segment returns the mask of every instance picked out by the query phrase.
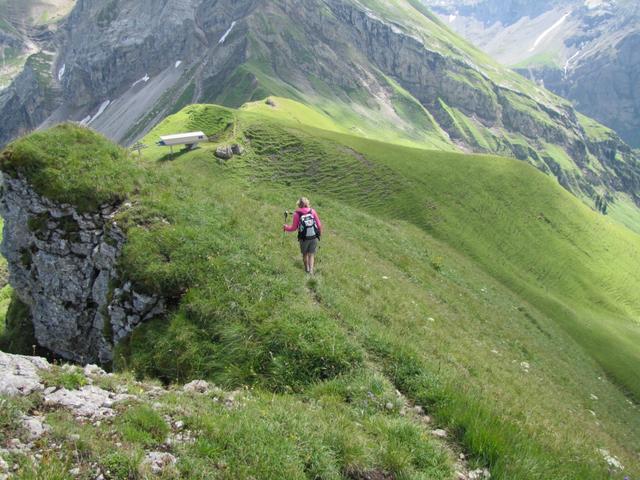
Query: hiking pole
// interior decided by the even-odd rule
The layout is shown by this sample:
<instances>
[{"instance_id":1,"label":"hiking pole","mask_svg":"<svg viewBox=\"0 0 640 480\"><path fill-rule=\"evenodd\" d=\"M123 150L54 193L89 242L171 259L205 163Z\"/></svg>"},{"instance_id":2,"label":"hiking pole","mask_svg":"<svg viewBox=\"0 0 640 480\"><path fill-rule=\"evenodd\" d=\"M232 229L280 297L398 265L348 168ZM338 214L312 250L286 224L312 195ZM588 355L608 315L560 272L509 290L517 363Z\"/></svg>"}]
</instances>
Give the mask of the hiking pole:
<instances>
[{"instance_id":1,"label":"hiking pole","mask_svg":"<svg viewBox=\"0 0 640 480\"><path fill-rule=\"evenodd\" d=\"M284 224L286 224L288 219L288 215L289 213L286 209L284 212ZM284 246L285 238L285 231L283 227L282 236L282 246Z\"/></svg>"}]
</instances>

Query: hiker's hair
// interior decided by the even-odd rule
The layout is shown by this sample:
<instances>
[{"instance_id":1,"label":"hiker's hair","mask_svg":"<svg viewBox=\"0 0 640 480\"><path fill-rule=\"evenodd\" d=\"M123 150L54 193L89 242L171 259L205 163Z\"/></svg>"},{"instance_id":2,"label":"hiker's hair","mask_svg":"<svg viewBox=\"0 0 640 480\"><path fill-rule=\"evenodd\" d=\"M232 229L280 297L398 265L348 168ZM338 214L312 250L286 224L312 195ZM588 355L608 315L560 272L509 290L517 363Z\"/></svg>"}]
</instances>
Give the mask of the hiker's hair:
<instances>
[{"instance_id":1,"label":"hiker's hair","mask_svg":"<svg viewBox=\"0 0 640 480\"><path fill-rule=\"evenodd\" d=\"M298 208L310 208L310 204L309 200L305 197L301 197L298 201L297 204Z\"/></svg>"}]
</instances>

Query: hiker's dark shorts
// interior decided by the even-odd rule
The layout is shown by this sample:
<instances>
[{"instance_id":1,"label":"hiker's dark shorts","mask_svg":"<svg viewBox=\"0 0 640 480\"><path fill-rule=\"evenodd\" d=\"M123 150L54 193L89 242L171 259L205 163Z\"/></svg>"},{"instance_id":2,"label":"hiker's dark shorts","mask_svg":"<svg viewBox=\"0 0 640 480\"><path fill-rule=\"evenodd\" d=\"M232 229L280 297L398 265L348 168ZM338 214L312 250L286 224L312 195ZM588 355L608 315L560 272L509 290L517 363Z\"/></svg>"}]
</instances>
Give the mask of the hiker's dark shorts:
<instances>
[{"instance_id":1,"label":"hiker's dark shorts","mask_svg":"<svg viewBox=\"0 0 640 480\"><path fill-rule=\"evenodd\" d=\"M299 240L301 253L304 255L309 254L315 254L317 250L320 241L316 238L306 240Z\"/></svg>"}]
</instances>

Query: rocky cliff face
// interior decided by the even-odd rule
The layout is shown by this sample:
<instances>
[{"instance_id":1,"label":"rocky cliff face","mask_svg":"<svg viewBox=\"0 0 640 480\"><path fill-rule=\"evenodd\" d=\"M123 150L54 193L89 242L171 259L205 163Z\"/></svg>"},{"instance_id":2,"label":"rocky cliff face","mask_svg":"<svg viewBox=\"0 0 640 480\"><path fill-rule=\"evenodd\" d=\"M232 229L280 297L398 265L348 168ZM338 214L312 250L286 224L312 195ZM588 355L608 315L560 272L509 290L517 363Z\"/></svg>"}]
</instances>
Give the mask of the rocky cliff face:
<instances>
[{"instance_id":1,"label":"rocky cliff face","mask_svg":"<svg viewBox=\"0 0 640 480\"><path fill-rule=\"evenodd\" d=\"M0 91L7 87L14 78L19 74L27 59L30 55L49 50L49 41L59 25L74 5L75 0L3 0L0 4Z\"/></svg>"},{"instance_id":2,"label":"rocky cliff face","mask_svg":"<svg viewBox=\"0 0 640 480\"><path fill-rule=\"evenodd\" d=\"M29 307L37 341L41 346L66 359L83 363L93 362L108 363L112 360L113 347L140 323L164 312L164 304L161 299L147 296L136 292L130 283L118 277L117 262L125 237L112 219L118 206L104 205L100 212L80 214L71 205L58 205L35 193L23 179L4 176L0 205L0 214L5 220L2 253L8 260L11 283L21 300Z\"/></svg>"},{"instance_id":3,"label":"rocky cliff face","mask_svg":"<svg viewBox=\"0 0 640 480\"><path fill-rule=\"evenodd\" d=\"M420 40L397 31L394 27L367 12L342 2L334 2L333 8L338 18L351 27L344 35L352 34L348 44L358 46L361 51L365 51L376 67L397 81L426 107L452 138L465 142L475 149L484 149L479 139L465 136L449 106L453 106L468 118L473 118L481 128L486 128L495 143L493 151L533 162L543 171L552 172L563 186L570 190L593 194L595 184L602 183L611 191L628 191L640 202L637 192L640 187L640 166L636 157L629 147L613 135L603 142L591 139L580 124L573 109L567 104L544 101L503 84L495 83L489 75L478 72L474 64L431 50ZM544 142L562 146L569 154L578 167L584 169L586 175L568 177L552 157L544 153ZM586 168L591 156L597 157L606 168L598 180ZM529 146L494 133L501 131L510 132L528 140Z\"/></svg>"},{"instance_id":4,"label":"rocky cliff face","mask_svg":"<svg viewBox=\"0 0 640 480\"><path fill-rule=\"evenodd\" d=\"M477 3L464 0L422 0L440 14L443 20L476 45L505 64L512 66L520 73L560 95L573 101L578 110L612 128L628 143L637 147L640 143L640 95L637 88L640 71L640 58L638 52L640 41L640 6L635 2L619 2L608 0L582 0L527 2L516 0L483 0Z\"/></svg>"},{"instance_id":5,"label":"rocky cliff face","mask_svg":"<svg viewBox=\"0 0 640 480\"><path fill-rule=\"evenodd\" d=\"M593 52L575 64L565 73L561 69L540 67L522 70L523 74L537 81L543 82L545 86L572 100L578 110L600 121L614 130L632 146L640 146L640 25L638 30L625 36L609 50Z\"/></svg>"}]
</instances>

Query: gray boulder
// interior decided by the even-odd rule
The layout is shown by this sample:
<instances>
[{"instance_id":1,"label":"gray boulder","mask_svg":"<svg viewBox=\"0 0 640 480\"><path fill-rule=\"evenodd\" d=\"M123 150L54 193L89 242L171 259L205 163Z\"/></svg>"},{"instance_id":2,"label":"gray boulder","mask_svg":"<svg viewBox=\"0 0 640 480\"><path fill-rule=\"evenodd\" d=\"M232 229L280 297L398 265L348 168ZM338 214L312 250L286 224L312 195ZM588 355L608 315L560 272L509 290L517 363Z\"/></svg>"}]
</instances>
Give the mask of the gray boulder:
<instances>
[{"instance_id":1,"label":"gray boulder","mask_svg":"<svg viewBox=\"0 0 640 480\"><path fill-rule=\"evenodd\" d=\"M49 364L45 359L41 358L6 354L0 351L0 386L0 394L12 396L23 395L27 395L44 389L37 371L41 369L45 370L50 368Z\"/></svg>"},{"instance_id":2,"label":"gray boulder","mask_svg":"<svg viewBox=\"0 0 640 480\"><path fill-rule=\"evenodd\" d=\"M233 150L231 146L218 146L215 152L215 156L223 160L228 160L232 158L234 154Z\"/></svg>"}]
</instances>

